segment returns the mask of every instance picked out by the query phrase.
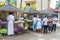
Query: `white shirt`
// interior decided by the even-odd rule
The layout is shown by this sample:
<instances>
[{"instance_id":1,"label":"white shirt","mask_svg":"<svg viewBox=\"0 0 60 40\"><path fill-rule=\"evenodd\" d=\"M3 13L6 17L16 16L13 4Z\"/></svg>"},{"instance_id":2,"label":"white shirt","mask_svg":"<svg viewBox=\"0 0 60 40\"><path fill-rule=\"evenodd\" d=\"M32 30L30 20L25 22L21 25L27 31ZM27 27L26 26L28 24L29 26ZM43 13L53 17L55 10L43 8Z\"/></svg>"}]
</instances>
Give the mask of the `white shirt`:
<instances>
[{"instance_id":1,"label":"white shirt","mask_svg":"<svg viewBox=\"0 0 60 40\"><path fill-rule=\"evenodd\" d=\"M34 23L38 20L37 19L36 17L33 17L33 21Z\"/></svg>"},{"instance_id":2,"label":"white shirt","mask_svg":"<svg viewBox=\"0 0 60 40\"><path fill-rule=\"evenodd\" d=\"M42 28L41 23L41 18L37 18L37 29L38 29Z\"/></svg>"},{"instance_id":3,"label":"white shirt","mask_svg":"<svg viewBox=\"0 0 60 40\"><path fill-rule=\"evenodd\" d=\"M58 18L53 18L53 24L57 24Z\"/></svg>"},{"instance_id":4,"label":"white shirt","mask_svg":"<svg viewBox=\"0 0 60 40\"><path fill-rule=\"evenodd\" d=\"M36 19L38 23L41 23L41 18L38 18Z\"/></svg>"},{"instance_id":5,"label":"white shirt","mask_svg":"<svg viewBox=\"0 0 60 40\"><path fill-rule=\"evenodd\" d=\"M9 15L7 18L8 21L14 21L15 19L13 15Z\"/></svg>"},{"instance_id":6,"label":"white shirt","mask_svg":"<svg viewBox=\"0 0 60 40\"><path fill-rule=\"evenodd\" d=\"M48 19L46 17L43 19L44 25L47 25Z\"/></svg>"},{"instance_id":7,"label":"white shirt","mask_svg":"<svg viewBox=\"0 0 60 40\"><path fill-rule=\"evenodd\" d=\"M21 17L20 16L19 20L23 20L25 18Z\"/></svg>"}]
</instances>

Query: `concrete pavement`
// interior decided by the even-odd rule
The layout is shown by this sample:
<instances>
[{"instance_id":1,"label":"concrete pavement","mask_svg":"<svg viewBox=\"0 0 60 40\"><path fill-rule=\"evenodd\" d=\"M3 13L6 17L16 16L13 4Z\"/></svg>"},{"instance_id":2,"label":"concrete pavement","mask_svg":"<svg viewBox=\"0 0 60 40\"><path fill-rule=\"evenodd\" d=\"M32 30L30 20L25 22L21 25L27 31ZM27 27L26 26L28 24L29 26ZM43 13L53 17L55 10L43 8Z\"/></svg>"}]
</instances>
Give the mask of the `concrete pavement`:
<instances>
[{"instance_id":1,"label":"concrete pavement","mask_svg":"<svg viewBox=\"0 0 60 40\"><path fill-rule=\"evenodd\" d=\"M56 32L46 33L48 34L37 33L30 31L27 33L25 33L21 35L10 36L9 38L9 36L5 37L2 38L1 36L0 40L60 40L60 27L59 29L58 27Z\"/></svg>"}]
</instances>

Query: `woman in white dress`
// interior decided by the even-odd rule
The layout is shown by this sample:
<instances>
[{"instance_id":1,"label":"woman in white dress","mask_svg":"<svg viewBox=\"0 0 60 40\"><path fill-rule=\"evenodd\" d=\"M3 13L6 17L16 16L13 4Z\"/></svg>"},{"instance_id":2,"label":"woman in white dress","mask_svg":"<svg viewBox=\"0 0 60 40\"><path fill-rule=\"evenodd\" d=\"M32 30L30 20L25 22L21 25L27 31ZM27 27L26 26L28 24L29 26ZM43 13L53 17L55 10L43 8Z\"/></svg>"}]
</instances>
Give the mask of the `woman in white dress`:
<instances>
[{"instance_id":1,"label":"woman in white dress","mask_svg":"<svg viewBox=\"0 0 60 40\"><path fill-rule=\"evenodd\" d=\"M37 29L37 17L35 15L33 18L33 31L36 31Z\"/></svg>"},{"instance_id":2,"label":"woman in white dress","mask_svg":"<svg viewBox=\"0 0 60 40\"><path fill-rule=\"evenodd\" d=\"M38 32L41 32L42 30L41 22L41 18L37 17L37 28Z\"/></svg>"}]
</instances>

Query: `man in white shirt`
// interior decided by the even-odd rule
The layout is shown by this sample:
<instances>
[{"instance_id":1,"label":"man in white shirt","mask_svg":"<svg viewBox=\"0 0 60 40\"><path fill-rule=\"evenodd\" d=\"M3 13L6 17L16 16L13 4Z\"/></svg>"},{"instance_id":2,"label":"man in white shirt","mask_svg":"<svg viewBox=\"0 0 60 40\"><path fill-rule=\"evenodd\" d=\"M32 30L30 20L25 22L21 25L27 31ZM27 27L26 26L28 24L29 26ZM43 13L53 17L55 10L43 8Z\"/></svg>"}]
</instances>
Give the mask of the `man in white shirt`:
<instances>
[{"instance_id":1,"label":"man in white shirt","mask_svg":"<svg viewBox=\"0 0 60 40\"><path fill-rule=\"evenodd\" d=\"M55 15L53 18L53 23L52 32L53 30L56 31L56 26L58 19Z\"/></svg>"},{"instance_id":2,"label":"man in white shirt","mask_svg":"<svg viewBox=\"0 0 60 40\"><path fill-rule=\"evenodd\" d=\"M15 18L12 12L9 12L9 16L7 17L8 25L8 35L14 35L14 24Z\"/></svg>"},{"instance_id":3,"label":"man in white shirt","mask_svg":"<svg viewBox=\"0 0 60 40\"><path fill-rule=\"evenodd\" d=\"M43 20L44 29L44 33L47 33L47 28L48 18L45 16Z\"/></svg>"}]
</instances>

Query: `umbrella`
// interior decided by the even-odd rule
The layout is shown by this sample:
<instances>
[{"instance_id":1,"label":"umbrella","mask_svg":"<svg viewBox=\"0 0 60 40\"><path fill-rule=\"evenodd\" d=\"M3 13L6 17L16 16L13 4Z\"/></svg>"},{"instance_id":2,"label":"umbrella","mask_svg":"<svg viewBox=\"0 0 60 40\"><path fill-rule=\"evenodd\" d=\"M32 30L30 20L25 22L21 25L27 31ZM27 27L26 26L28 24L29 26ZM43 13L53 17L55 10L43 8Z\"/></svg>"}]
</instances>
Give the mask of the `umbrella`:
<instances>
[{"instance_id":1,"label":"umbrella","mask_svg":"<svg viewBox=\"0 0 60 40\"><path fill-rule=\"evenodd\" d=\"M40 12L30 7L28 8L23 10L25 14L26 13L31 14L37 13L41 13Z\"/></svg>"},{"instance_id":2,"label":"umbrella","mask_svg":"<svg viewBox=\"0 0 60 40\"><path fill-rule=\"evenodd\" d=\"M10 4L8 4L2 7L0 7L0 11L4 11L13 12L20 12L21 10L15 7Z\"/></svg>"},{"instance_id":3,"label":"umbrella","mask_svg":"<svg viewBox=\"0 0 60 40\"><path fill-rule=\"evenodd\" d=\"M46 9L40 12L43 14L58 14L54 12L49 9Z\"/></svg>"}]
</instances>

